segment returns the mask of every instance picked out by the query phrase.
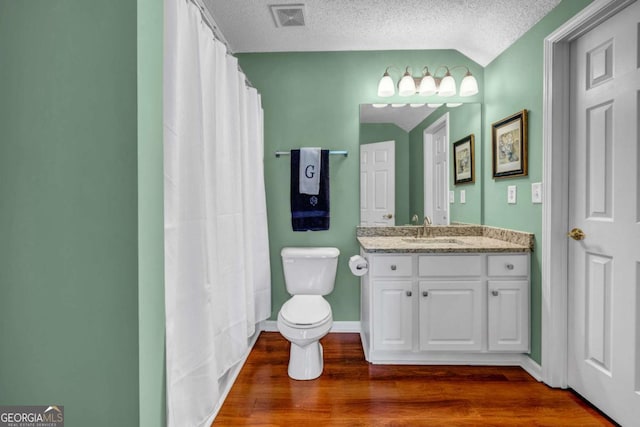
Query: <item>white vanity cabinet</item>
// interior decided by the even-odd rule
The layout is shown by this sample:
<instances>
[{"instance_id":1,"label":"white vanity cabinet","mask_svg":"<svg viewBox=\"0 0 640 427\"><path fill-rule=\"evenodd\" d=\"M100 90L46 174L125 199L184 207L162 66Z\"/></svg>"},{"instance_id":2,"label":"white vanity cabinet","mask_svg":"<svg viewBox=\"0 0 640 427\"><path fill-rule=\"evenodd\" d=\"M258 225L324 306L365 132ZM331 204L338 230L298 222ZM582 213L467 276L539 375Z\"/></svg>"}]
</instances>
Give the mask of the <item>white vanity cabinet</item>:
<instances>
[{"instance_id":1,"label":"white vanity cabinet","mask_svg":"<svg viewBox=\"0 0 640 427\"><path fill-rule=\"evenodd\" d=\"M361 279L361 335L366 358L373 363L500 363L499 354L529 352L529 253L456 253L362 253L369 263L369 272Z\"/></svg>"}]
</instances>

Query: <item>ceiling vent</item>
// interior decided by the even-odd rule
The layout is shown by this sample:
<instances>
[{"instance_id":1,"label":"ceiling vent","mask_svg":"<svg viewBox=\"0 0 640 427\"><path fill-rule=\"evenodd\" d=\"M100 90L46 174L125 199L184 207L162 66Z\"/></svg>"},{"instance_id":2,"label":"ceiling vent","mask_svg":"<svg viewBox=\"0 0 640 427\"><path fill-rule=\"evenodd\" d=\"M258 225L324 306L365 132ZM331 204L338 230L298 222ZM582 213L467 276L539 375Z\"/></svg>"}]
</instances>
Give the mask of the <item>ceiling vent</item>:
<instances>
[{"instance_id":1,"label":"ceiling vent","mask_svg":"<svg viewBox=\"0 0 640 427\"><path fill-rule=\"evenodd\" d=\"M285 4L281 5L270 5L270 8L276 27L294 27L305 26L304 9L304 4Z\"/></svg>"}]
</instances>

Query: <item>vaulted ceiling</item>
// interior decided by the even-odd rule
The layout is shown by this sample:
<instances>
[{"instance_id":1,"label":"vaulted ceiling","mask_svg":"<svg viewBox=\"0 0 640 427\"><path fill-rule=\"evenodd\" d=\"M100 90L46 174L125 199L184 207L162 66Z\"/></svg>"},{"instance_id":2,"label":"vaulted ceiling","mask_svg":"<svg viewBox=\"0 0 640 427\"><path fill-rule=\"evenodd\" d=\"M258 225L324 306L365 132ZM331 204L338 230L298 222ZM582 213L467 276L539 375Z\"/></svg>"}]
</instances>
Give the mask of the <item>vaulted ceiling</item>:
<instances>
[{"instance_id":1,"label":"vaulted ceiling","mask_svg":"<svg viewBox=\"0 0 640 427\"><path fill-rule=\"evenodd\" d=\"M561 0L303 0L299 1L273 0L202 0L216 22L234 53L247 52L324 51L430 49L456 49L483 67L488 64L556 6Z\"/></svg>"}]
</instances>

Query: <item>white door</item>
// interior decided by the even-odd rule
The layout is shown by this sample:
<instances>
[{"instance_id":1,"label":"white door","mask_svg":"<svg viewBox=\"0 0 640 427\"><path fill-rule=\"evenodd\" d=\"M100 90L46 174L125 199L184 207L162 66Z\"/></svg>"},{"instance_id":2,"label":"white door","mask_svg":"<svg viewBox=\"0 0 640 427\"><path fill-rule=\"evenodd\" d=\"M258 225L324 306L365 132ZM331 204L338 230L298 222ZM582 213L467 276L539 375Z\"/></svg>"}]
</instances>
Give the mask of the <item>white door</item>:
<instances>
[{"instance_id":1,"label":"white door","mask_svg":"<svg viewBox=\"0 0 640 427\"><path fill-rule=\"evenodd\" d=\"M424 149L424 186L425 190L424 207L425 216L430 216L434 225L449 225L449 206L448 197L449 183L448 178L449 174L448 163L448 114L425 130L423 143Z\"/></svg>"},{"instance_id":2,"label":"white door","mask_svg":"<svg viewBox=\"0 0 640 427\"><path fill-rule=\"evenodd\" d=\"M360 226L395 226L395 141L385 141L368 144L364 144L360 146L360 222Z\"/></svg>"},{"instance_id":3,"label":"white door","mask_svg":"<svg viewBox=\"0 0 640 427\"><path fill-rule=\"evenodd\" d=\"M635 3L576 40L571 47L572 65L569 212L569 225L577 229L569 246L569 345L568 380L571 387L623 426L640 426L640 316L638 309L640 298L640 213L638 158L638 110L640 83L638 45L640 14L640 3Z\"/></svg>"}]
</instances>

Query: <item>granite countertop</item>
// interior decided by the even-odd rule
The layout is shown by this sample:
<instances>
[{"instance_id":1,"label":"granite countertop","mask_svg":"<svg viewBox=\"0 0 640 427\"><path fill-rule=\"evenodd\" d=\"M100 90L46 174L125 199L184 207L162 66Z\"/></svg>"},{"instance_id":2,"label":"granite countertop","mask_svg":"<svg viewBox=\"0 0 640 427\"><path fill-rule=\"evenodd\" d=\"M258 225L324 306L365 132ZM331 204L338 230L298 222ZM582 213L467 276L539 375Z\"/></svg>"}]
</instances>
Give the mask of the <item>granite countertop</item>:
<instances>
[{"instance_id":1,"label":"granite countertop","mask_svg":"<svg viewBox=\"0 0 640 427\"><path fill-rule=\"evenodd\" d=\"M365 252L380 253L463 253L486 252L532 252L534 243L533 234L493 227L468 225L462 226L435 226L427 227L427 233L425 237L415 238L422 227L357 227L357 240Z\"/></svg>"}]
</instances>

